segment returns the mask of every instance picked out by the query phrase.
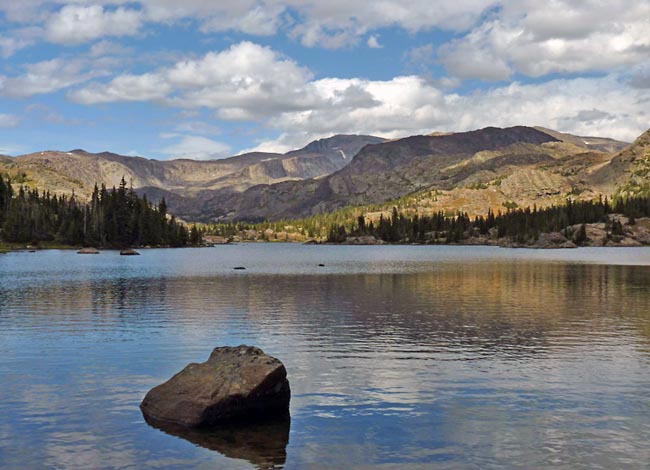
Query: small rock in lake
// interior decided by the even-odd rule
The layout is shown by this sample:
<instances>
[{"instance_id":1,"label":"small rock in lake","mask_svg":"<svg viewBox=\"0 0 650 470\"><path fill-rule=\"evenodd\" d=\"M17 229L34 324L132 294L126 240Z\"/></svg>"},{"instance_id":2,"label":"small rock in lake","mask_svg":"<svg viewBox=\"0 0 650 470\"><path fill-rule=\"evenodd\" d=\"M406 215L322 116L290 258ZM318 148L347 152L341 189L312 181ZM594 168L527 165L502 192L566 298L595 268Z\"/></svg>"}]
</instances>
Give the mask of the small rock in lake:
<instances>
[{"instance_id":1,"label":"small rock in lake","mask_svg":"<svg viewBox=\"0 0 650 470\"><path fill-rule=\"evenodd\" d=\"M325 264L321 264L323 263L317 265L320 267L325 267Z\"/></svg>"},{"instance_id":2,"label":"small rock in lake","mask_svg":"<svg viewBox=\"0 0 650 470\"><path fill-rule=\"evenodd\" d=\"M128 249L126 250L122 250L120 253L121 256L136 256L140 255L140 253L132 249Z\"/></svg>"},{"instance_id":3,"label":"small rock in lake","mask_svg":"<svg viewBox=\"0 0 650 470\"><path fill-rule=\"evenodd\" d=\"M246 270L246 267L241 266L237 266L232 269L236 270Z\"/></svg>"},{"instance_id":4,"label":"small rock in lake","mask_svg":"<svg viewBox=\"0 0 650 470\"><path fill-rule=\"evenodd\" d=\"M207 362L190 364L168 381L150 390L139 406L148 422L172 423L188 427L206 426L229 422L258 420L288 414L290 395L290 389L284 365L277 359L266 354L259 348L242 345L237 347L222 347L214 349Z\"/></svg>"},{"instance_id":5,"label":"small rock in lake","mask_svg":"<svg viewBox=\"0 0 650 470\"><path fill-rule=\"evenodd\" d=\"M76 253L81 254L98 254L100 253L98 249L90 247L86 247L81 249Z\"/></svg>"}]
</instances>

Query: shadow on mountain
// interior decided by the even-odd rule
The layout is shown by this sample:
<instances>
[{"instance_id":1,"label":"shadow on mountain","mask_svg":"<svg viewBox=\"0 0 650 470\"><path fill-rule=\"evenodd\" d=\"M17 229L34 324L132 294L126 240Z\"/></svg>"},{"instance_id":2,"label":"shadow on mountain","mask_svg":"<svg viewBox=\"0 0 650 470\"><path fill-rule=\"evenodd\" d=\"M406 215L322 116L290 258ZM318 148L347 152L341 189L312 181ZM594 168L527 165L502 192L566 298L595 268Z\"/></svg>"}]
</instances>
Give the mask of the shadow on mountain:
<instances>
[{"instance_id":1,"label":"shadow on mountain","mask_svg":"<svg viewBox=\"0 0 650 470\"><path fill-rule=\"evenodd\" d=\"M266 470L282 468L286 460L286 448L289 442L290 422L290 415L257 423L231 424L216 428L204 429L200 428L192 429L172 424L159 422L145 418L145 420L149 425L170 435L182 438L196 445L219 453L229 458L246 460L261 470Z\"/></svg>"}]
</instances>

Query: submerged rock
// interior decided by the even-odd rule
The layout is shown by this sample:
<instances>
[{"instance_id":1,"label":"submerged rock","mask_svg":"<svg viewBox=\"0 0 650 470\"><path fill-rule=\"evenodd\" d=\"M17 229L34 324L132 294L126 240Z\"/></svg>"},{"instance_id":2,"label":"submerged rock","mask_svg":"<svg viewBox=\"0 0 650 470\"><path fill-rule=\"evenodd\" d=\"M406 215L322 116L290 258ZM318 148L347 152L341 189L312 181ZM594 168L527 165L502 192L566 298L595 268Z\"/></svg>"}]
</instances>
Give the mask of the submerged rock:
<instances>
[{"instance_id":1,"label":"submerged rock","mask_svg":"<svg viewBox=\"0 0 650 470\"><path fill-rule=\"evenodd\" d=\"M98 249L90 247L86 247L81 249L76 253L81 254L98 254L100 253Z\"/></svg>"},{"instance_id":2,"label":"submerged rock","mask_svg":"<svg viewBox=\"0 0 650 470\"><path fill-rule=\"evenodd\" d=\"M120 251L120 255L123 256L136 256L140 255L140 253L132 249L128 249Z\"/></svg>"},{"instance_id":3,"label":"submerged rock","mask_svg":"<svg viewBox=\"0 0 650 470\"><path fill-rule=\"evenodd\" d=\"M147 421L164 424L175 424L187 427L207 426L230 422L252 421L289 414L290 389L284 365L277 359L266 354L259 348L241 345L237 347L222 347L214 349L207 362L190 364L168 381L150 390L145 397L140 406Z\"/></svg>"}]
</instances>

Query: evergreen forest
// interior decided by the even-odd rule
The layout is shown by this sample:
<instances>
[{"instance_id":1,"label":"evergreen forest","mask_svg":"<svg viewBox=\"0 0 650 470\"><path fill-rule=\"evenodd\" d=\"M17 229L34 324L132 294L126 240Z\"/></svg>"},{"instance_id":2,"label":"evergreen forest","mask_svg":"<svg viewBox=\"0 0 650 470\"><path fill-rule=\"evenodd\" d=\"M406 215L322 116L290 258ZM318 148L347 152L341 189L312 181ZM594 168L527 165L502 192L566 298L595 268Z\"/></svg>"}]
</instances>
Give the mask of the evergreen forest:
<instances>
[{"instance_id":1,"label":"evergreen forest","mask_svg":"<svg viewBox=\"0 0 650 470\"><path fill-rule=\"evenodd\" d=\"M146 246L162 246L179 247L201 244L201 233L195 226L190 229L168 214L164 199L155 206L145 196L138 196L133 190L128 188L123 177L118 188L107 189L104 185L95 187L89 203L79 202L75 196L53 195L48 192L42 193L37 190L23 187L14 188L10 179L0 175L0 241L7 243L46 244L77 246L91 246L103 248L119 248Z\"/></svg>"}]
</instances>

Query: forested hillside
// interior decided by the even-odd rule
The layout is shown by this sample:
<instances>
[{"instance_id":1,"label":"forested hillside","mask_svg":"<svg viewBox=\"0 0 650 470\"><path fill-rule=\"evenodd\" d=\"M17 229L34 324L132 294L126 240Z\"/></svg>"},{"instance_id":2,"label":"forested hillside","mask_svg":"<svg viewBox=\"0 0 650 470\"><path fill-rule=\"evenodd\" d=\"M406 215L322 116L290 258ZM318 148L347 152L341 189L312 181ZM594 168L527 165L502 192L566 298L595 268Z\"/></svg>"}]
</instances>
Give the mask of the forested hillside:
<instances>
[{"instance_id":1,"label":"forested hillside","mask_svg":"<svg viewBox=\"0 0 650 470\"><path fill-rule=\"evenodd\" d=\"M135 246L184 246L200 243L201 235L194 226L191 231L168 215L164 199L156 206L127 187L124 178L118 188L95 187L89 203L79 202L74 195L70 197L41 193L38 189L13 188L10 179L0 175L0 241L8 243L29 243L35 245L42 243L53 243L63 245L121 248Z\"/></svg>"}]
</instances>

